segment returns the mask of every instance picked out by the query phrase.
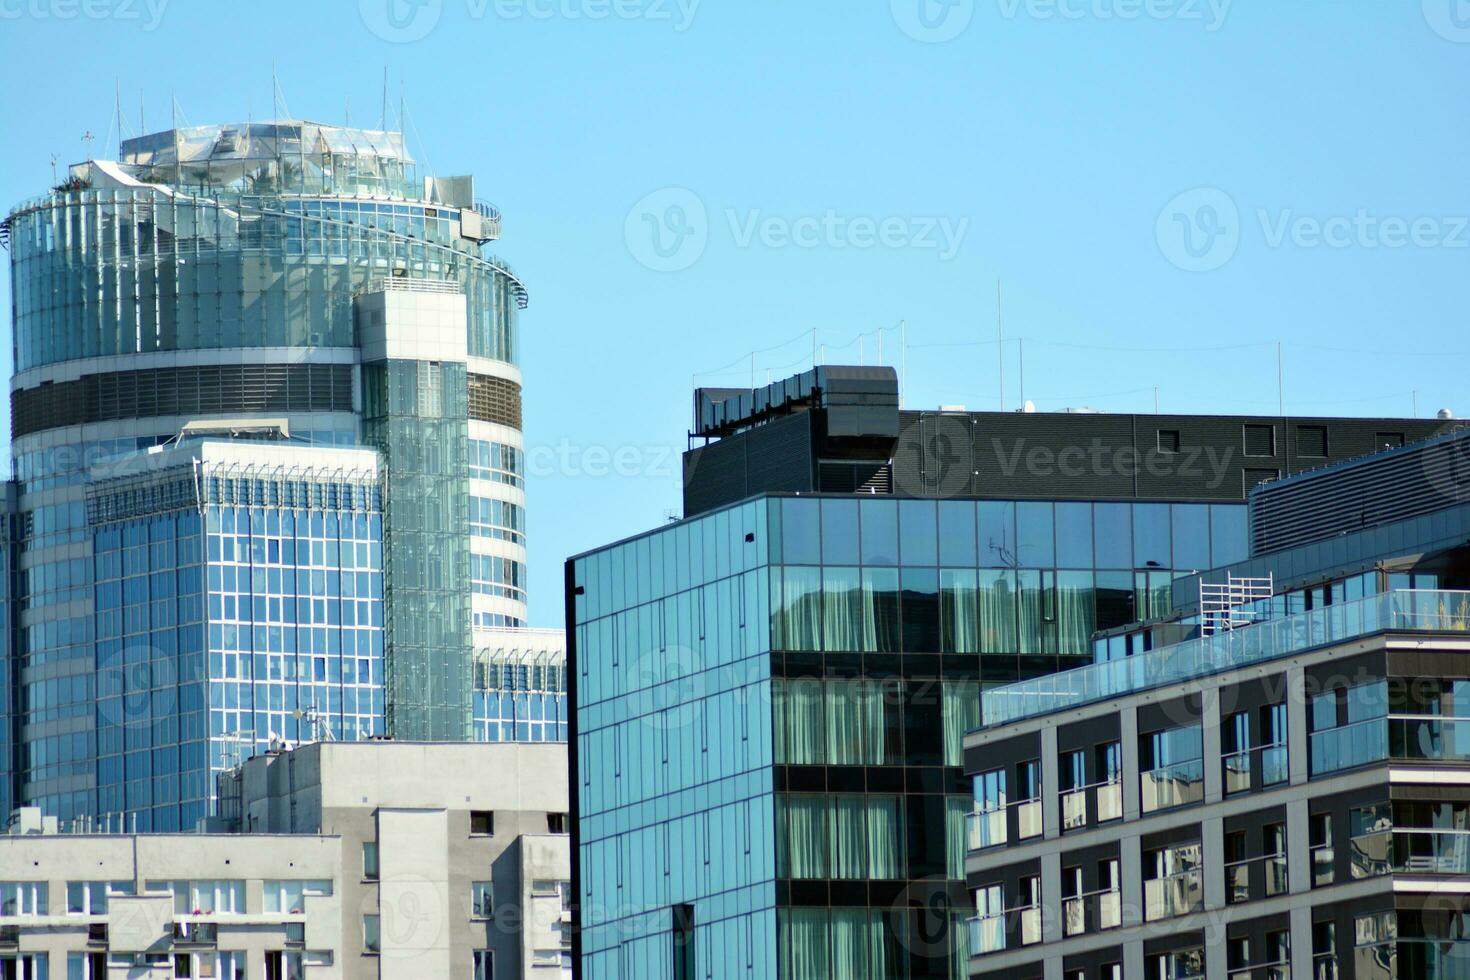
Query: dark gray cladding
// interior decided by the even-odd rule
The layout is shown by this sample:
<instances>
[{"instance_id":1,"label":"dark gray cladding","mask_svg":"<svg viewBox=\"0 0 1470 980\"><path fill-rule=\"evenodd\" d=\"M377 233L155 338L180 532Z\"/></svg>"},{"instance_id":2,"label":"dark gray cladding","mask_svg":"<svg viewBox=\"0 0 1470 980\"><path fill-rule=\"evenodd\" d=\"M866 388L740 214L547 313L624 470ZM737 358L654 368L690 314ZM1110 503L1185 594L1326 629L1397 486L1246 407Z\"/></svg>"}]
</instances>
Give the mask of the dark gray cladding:
<instances>
[{"instance_id":1,"label":"dark gray cladding","mask_svg":"<svg viewBox=\"0 0 1470 980\"><path fill-rule=\"evenodd\" d=\"M1470 429L1462 422L1446 422L1450 430L1423 441L1305 473L1255 488L1251 495L1251 552L1257 556L1433 513L1470 500Z\"/></svg>"},{"instance_id":2,"label":"dark gray cladding","mask_svg":"<svg viewBox=\"0 0 1470 980\"><path fill-rule=\"evenodd\" d=\"M1009 499L1241 502L1254 485L1435 435L1444 424L1432 420L1106 414L1089 412L1032 413L898 410L897 378L890 368L824 366L758 389L700 389L695 392L693 437L712 440L684 456L685 516L692 516L761 492L877 493L906 497L971 497Z\"/></svg>"}]
</instances>

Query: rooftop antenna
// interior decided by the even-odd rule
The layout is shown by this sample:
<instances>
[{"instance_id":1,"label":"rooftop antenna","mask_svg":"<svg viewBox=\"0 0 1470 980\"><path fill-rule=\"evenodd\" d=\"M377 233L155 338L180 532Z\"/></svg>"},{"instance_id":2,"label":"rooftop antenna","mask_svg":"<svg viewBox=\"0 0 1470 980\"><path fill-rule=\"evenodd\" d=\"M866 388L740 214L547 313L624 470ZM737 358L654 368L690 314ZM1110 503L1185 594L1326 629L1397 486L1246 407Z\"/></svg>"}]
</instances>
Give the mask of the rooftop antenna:
<instances>
[{"instance_id":1,"label":"rooftop antenna","mask_svg":"<svg viewBox=\"0 0 1470 980\"><path fill-rule=\"evenodd\" d=\"M272 122L278 120L280 116L278 105L278 85L277 76L276 61L273 57L272 62Z\"/></svg>"},{"instance_id":2,"label":"rooftop antenna","mask_svg":"<svg viewBox=\"0 0 1470 980\"><path fill-rule=\"evenodd\" d=\"M999 398L1001 411L1005 411L1004 380L1003 340L1003 302L1001 281L997 279L997 346L999 377Z\"/></svg>"},{"instance_id":3,"label":"rooftop antenna","mask_svg":"<svg viewBox=\"0 0 1470 980\"><path fill-rule=\"evenodd\" d=\"M1278 414L1283 417L1285 416L1284 407L1284 369L1283 362L1282 343L1278 340L1277 345L1278 377Z\"/></svg>"},{"instance_id":4,"label":"rooftop antenna","mask_svg":"<svg viewBox=\"0 0 1470 980\"><path fill-rule=\"evenodd\" d=\"M144 112L145 104L144 94L140 88L139 99L139 113L140 135L146 133L146 128Z\"/></svg>"},{"instance_id":5,"label":"rooftop antenna","mask_svg":"<svg viewBox=\"0 0 1470 980\"><path fill-rule=\"evenodd\" d=\"M387 127L388 95L389 90L388 67L385 63L383 71L382 106L381 110L379 130L386 131Z\"/></svg>"},{"instance_id":6,"label":"rooftop antenna","mask_svg":"<svg viewBox=\"0 0 1470 980\"><path fill-rule=\"evenodd\" d=\"M125 122L121 107L120 84L120 79L115 76L115 101L114 114L117 120L118 130L117 157L121 160L121 144L124 137L123 130Z\"/></svg>"},{"instance_id":7,"label":"rooftop antenna","mask_svg":"<svg viewBox=\"0 0 1470 980\"><path fill-rule=\"evenodd\" d=\"M906 336L906 320L901 320L900 324L901 344L901 355L899 385L899 404L902 408L904 394L906 390L906 362L908 346Z\"/></svg>"},{"instance_id":8,"label":"rooftop antenna","mask_svg":"<svg viewBox=\"0 0 1470 980\"><path fill-rule=\"evenodd\" d=\"M54 153L50 155L50 160L53 177L53 185L59 183L57 173L58 156Z\"/></svg>"}]
</instances>

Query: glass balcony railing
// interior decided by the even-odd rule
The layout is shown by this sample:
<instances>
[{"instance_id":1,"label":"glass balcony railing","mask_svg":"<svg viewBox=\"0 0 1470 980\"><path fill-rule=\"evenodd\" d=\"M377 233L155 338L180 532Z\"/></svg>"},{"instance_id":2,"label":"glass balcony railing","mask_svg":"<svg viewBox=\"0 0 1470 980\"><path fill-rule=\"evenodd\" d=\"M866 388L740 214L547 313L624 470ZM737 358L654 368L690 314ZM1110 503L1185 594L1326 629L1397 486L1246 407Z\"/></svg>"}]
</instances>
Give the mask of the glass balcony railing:
<instances>
[{"instance_id":1,"label":"glass balcony railing","mask_svg":"<svg viewBox=\"0 0 1470 980\"><path fill-rule=\"evenodd\" d=\"M1005 808L974 812L968 815L968 827L969 849L973 851L1005 844L1008 838Z\"/></svg>"},{"instance_id":2,"label":"glass balcony railing","mask_svg":"<svg viewBox=\"0 0 1470 980\"><path fill-rule=\"evenodd\" d=\"M977 956L1004 950L1006 946L1004 915L997 915L970 918L967 923L969 932L969 949L972 956Z\"/></svg>"},{"instance_id":3,"label":"glass balcony railing","mask_svg":"<svg viewBox=\"0 0 1470 980\"><path fill-rule=\"evenodd\" d=\"M1042 803L1039 798L1014 802L1004 807L970 813L967 817L969 850L979 850L1004 844L1009 842L1009 827L1008 814L1014 811L1017 830L1016 840L1021 841L1041 836L1043 832L1042 817Z\"/></svg>"},{"instance_id":4,"label":"glass balcony railing","mask_svg":"<svg viewBox=\"0 0 1470 980\"><path fill-rule=\"evenodd\" d=\"M1470 831L1450 831L1425 828L1397 828L1358 836L1351 840L1351 868L1353 878L1366 878L1392 873L1424 875L1470 876Z\"/></svg>"},{"instance_id":5,"label":"glass balcony railing","mask_svg":"<svg viewBox=\"0 0 1470 980\"><path fill-rule=\"evenodd\" d=\"M1141 773L1142 808L1145 813L1201 802L1204 794L1203 760L1193 759L1158 768Z\"/></svg>"},{"instance_id":6,"label":"glass balcony railing","mask_svg":"<svg viewBox=\"0 0 1470 980\"><path fill-rule=\"evenodd\" d=\"M1195 869L1160 878L1149 879L1144 882L1145 902L1145 919L1150 922L1200 911L1204 907L1201 870Z\"/></svg>"},{"instance_id":7,"label":"glass balcony railing","mask_svg":"<svg viewBox=\"0 0 1470 980\"><path fill-rule=\"evenodd\" d=\"M1031 906L1009 910L1004 913L973 917L967 920L970 956L977 956L1000 951L1008 948L1007 919L1015 923L1016 937L1020 946L1032 945L1041 942L1041 911L1039 907Z\"/></svg>"},{"instance_id":8,"label":"glass balcony railing","mask_svg":"<svg viewBox=\"0 0 1470 980\"><path fill-rule=\"evenodd\" d=\"M1225 871L1227 904L1234 904L1262 897L1273 897L1287 892L1287 859L1283 853L1226 864ZM1251 886L1252 870L1258 867L1264 868L1264 895L1253 896Z\"/></svg>"},{"instance_id":9,"label":"glass balcony railing","mask_svg":"<svg viewBox=\"0 0 1470 980\"><path fill-rule=\"evenodd\" d=\"M1089 796L1094 800L1098 824L1122 817L1121 783L1114 780L1087 785L1062 791L1060 795L1061 829L1064 833L1085 828L1089 822Z\"/></svg>"},{"instance_id":10,"label":"glass balcony railing","mask_svg":"<svg viewBox=\"0 0 1470 980\"><path fill-rule=\"evenodd\" d=\"M1088 932L1104 930L1119 927L1121 920L1120 894L1115 888L1067 898L1063 900L1063 927L1065 936L1070 937Z\"/></svg>"},{"instance_id":11,"label":"glass balcony railing","mask_svg":"<svg viewBox=\"0 0 1470 980\"><path fill-rule=\"evenodd\" d=\"M1248 749L1223 756L1222 761L1224 791L1227 795L1249 791L1251 787L1251 753Z\"/></svg>"},{"instance_id":12,"label":"glass balcony railing","mask_svg":"<svg viewBox=\"0 0 1470 980\"><path fill-rule=\"evenodd\" d=\"M1083 787L1062 792L1060 796L1061 816L1061 830L1065 832L1086 828L1088 822L1087 807L1087 789Z\"/></svg>"},{"instance_id":13,"label":"glass balcony railing","mask_svg":"<svg viewBox=\"0 0 1470 980\"><path fill-rule=\"evenodd\" d=\"M1309 739L1310 769L1312 775L1334 772L1385 760L1388 756L1388 718L1378 717L1311 734Z\"/></svg>"},{"instance_id":14,"label":"glass balcony railing","mask_svg":"<svg viewBox=\"0 0 1470 980\"><path fill-rule=\"evenodd\" d=\"M1338 980L1339 973L1335 954L1328 953L1313 955L1312 980Z\"/></svg>"},{"instance_id":15,"label":"glass balcony railing","mask_svg":"<svg viewBox=\"0 0 1470 980\"><path fill-rule=\"evenodd\" d=\"M1288 754L1286 745L1282 744L1263 746L1259 751L1263 786L1269 786L1286 782L1289 778Z\"/></svg>"},{"instance_id":16,"label":"glass balcony railing","mask_svg":"<svg viewBox=\"0 0 1470 980\"><path fill-rule=\"evenodd\" d=\"M988 727L1006 724L1020 719L1267 661L1319 646L1393 629L1470 633L1470 592L1435 590L1402 590L1368 597L1159 648L1127 658L1098 663L984 691L982 715Z\"/></svg>"}]
</instances>

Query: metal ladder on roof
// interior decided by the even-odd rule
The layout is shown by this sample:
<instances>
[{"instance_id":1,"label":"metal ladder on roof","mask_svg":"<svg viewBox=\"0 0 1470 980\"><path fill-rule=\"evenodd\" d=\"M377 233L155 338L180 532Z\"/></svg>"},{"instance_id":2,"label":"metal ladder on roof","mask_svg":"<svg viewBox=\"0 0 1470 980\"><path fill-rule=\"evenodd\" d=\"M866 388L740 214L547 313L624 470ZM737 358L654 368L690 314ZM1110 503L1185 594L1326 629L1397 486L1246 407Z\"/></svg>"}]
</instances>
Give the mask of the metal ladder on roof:
<instances>
[{"instance_id":1,"label":"metal ladder on roof","mask_svg":"<svg viewBox=\"0 0 1470 980\"><path fill-rule=\"evenodd\" d=\"M1224 583L1210 583L1201 579L1199 586L1199 601L1202 635L1208 636L1258 622L1258 614L1247 606L1274 595L1274 574L1263 577L1237 577L1230 574Z\"/></svg>"}]
</instances>

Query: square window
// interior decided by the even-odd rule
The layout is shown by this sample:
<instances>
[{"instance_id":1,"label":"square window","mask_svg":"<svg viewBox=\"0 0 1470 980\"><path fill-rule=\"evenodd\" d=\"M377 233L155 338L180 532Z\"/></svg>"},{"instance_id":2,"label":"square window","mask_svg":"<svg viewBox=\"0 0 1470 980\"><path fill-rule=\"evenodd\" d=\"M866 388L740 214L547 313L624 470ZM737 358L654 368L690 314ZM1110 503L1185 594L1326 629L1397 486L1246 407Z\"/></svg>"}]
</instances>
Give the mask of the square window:
<instances>
[{"instance_id":1,"label":"square window","mask_svg":"<svg viewBox=\"0 0 1470 980\"><path fill-rule=\"evenodd\" d=\"M1244 426L1244 452L1245 456L1264 457L1272 457L1276 456L1275 433L1274 425L1248 424Z\"/></svg>"},{"instance_id":2,"label":"square window","mask_svg":"<svg viewBox=\"0 0 1470 980\"><path fill-rule=\"evenodd\" d=\"M471 811L470 818L470 834L474 836L492 836L494 832L494 811Z\"/></svg>"},{"instance_id":3,"label":"square window","mask_svg":"<svg viewBox=\"0 0 1470 980\"><path fill-rule=\"evenodd\" d=\"M567 834L567 813L547 813L548 832L552 834Z\"/></svg>"},{"instance_id":4,"label":"square window","mask_svg":"<svg viewBox=\"0 0 1470 980\"><path fill-rule=\"evenodd\" d=\"M1297 429L1297 453L1300 457L1323 458L1328 457L1328 435L1326 426L1312 425L1299 425Z\"/></svg>"},{"instance_id":5,"label":"square window","mask_svg":"<svg viewBox=\"0 0 1470 980\"><path fill-rule=\"evenodd\" d=\"M1167 454L1179 454L1181 447L1181 434L1179 430L1159 429L1157 435L1157 447L1159 452Z\"/></svg>"}]
</instances>

